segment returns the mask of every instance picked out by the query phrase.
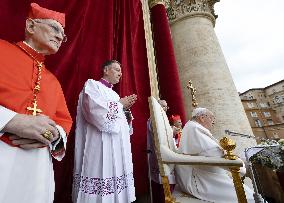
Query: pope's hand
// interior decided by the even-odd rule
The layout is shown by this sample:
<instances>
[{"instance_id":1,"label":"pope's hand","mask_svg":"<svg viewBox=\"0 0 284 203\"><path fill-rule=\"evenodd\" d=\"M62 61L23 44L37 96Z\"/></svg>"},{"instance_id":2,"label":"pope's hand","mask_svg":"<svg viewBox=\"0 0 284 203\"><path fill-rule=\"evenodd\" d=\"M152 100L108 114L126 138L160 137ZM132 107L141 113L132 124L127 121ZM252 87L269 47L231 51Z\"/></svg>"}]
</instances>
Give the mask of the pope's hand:
<instances>
[{"instance_id":1,"label":"pope's hand","mask_svg":"<svg viewBox=\"0 0 284 203\"><path fill-rule=\"evenodd\" d=\"M126 96L120 99L119 102L123 105L124 109L128 109L135 103L137 99L137 95L135 94L133 94L129 96Z\"/></svg>"},{"instance_id":2,"label":"pope's hand","mask_svg":"<svg viewBox=\"0 0 284 203\"><path fill-rule=\"evenodd\" d=\"M56 128L56 123L47 116L43 115L32 116L32 115L17 114L9 121L3 129L2 131L5 132L12 133L10 134L16 135L21 138L25 138L25 140L22 140L20 144L26 144L30 145L35 143L33 141L37 141L45 145L49 145L52 141L58 138L58 132ZM43 135L46 131L50 131L51 132L49 138L43 137Z\"/></svg>"}]
</instances>

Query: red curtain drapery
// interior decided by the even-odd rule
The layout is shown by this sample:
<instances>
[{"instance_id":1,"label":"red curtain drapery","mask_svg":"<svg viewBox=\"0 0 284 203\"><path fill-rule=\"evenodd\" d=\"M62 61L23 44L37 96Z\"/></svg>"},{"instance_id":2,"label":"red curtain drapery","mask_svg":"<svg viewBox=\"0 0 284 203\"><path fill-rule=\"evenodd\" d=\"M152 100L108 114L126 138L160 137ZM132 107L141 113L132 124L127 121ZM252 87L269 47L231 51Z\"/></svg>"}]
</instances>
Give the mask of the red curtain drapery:
<instances>
[{"instance_id":1,"label":"red curtain drapery","mask_svg":"<svg viewBox=\"0 0 284 203\"><path fill-rule=\"evenodd\" d=\"M47 57L47 65L58 78L62 86L70 112L75 122L77 101L79 93L81 90L85 81L89 78L99 79L101 76L101 69L100 65L107 59L116 59L121 62L123 74L121 83L114 89L122 96L128 95L134 93L138 94L138 100L132 110L133 114L135 118L133 122L134 128L134 133L131 138L136 192L138 195L147 192L147 182L146 141L146 122L149 116L148 103L147 99L150 94L149 80L142 11L140 0L103 0L63 0L59 1L53 0L35 0L35 2L44 7L64 12L66 13L66 27L65 31L68 37L68 41L61 48L57 54ZM24 29L26 17L31 1L27 0L20 1L16 0L0 0L0 38L12 42L16 42L24 39ZM55 202L60 203L71 203L71 196L73 165L74 141L74 124L73 129L69 137L66 156L62 162L54 162L56 186Z\"/></svg>"},{"instance_id":2,"label":"red curtain drapery","mask_svg":"<svg viewBox=\"0 0 284 203\"><path fill-rule=\"evenodd\" d=\"M169 115L178 114L180 115L184 125L186 120L182 94L181 90L181 86L179 81L178 68L175 58L173 45L171 37L169 24L165 7L163 4L157 4L151 8L151 19L153 27L153 33L154 39L156 60L158 76L160 90L160 94L161 98L166 100L170 108L168 111Z\"/></svg>"}]
</instances>

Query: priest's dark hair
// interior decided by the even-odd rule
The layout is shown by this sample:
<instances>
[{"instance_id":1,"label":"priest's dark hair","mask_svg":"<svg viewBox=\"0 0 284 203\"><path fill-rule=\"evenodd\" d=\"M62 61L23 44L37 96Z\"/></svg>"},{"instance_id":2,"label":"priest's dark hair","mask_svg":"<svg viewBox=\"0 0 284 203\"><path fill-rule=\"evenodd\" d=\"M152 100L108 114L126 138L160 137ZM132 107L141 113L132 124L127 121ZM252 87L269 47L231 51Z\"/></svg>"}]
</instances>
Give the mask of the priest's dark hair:
<instances>
[{"instance_id":1,"label":"priest's dark hair","mask_svg":"<svg viewBox=\"0 0 284 203\"><path fill-rule=\"evenodd\" d=\"M102 70L103 70L108 66L115 63L119 64L121 66L120 62L119 62L116 60L109 60L105 61L102 65Z\"/></svg>"}]
</instances>

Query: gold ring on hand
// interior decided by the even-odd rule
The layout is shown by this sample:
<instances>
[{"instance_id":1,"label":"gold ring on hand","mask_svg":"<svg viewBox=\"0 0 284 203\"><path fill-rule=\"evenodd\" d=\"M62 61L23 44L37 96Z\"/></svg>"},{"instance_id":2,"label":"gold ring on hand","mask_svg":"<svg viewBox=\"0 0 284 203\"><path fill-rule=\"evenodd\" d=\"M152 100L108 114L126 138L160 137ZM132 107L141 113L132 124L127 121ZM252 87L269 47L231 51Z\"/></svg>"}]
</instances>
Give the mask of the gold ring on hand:
<instances>
[{"instance_id":1,"label":"gold ring on hand","mask_svg":"<svg viewBox=\"0 0 284 203\"><path fill-rule=\"evenodd\" d=\"M51 139L53 135L51 131L47 130L41 135L48 140L52 140Z\"/></svg>"}]
</instances>

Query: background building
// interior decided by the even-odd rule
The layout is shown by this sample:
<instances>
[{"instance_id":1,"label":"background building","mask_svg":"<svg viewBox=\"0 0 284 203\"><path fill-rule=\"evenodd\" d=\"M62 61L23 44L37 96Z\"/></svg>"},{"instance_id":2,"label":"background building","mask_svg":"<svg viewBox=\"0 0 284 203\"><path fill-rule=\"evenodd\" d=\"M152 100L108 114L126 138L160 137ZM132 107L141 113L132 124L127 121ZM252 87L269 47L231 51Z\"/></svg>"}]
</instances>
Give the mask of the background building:
<instances>
[{"instance_id":1,"label":"background building","mask_svg":"<svg viewBox=\"0 0 284 203\"><path fill-rule=\"evenodd\" d=\"M247 116L254 134L258 138L257 140L259 143L260 138L264 138L275 139L284 138L284 79L278 82L268 86L264 88L256 88L250 89L240 94L240 97Z\"/></svg>"}]
</instances>

